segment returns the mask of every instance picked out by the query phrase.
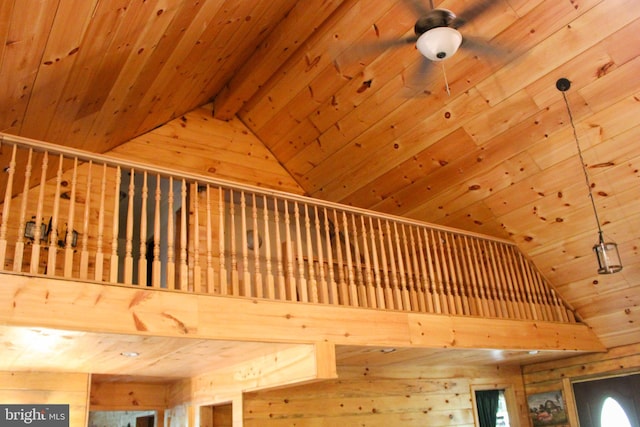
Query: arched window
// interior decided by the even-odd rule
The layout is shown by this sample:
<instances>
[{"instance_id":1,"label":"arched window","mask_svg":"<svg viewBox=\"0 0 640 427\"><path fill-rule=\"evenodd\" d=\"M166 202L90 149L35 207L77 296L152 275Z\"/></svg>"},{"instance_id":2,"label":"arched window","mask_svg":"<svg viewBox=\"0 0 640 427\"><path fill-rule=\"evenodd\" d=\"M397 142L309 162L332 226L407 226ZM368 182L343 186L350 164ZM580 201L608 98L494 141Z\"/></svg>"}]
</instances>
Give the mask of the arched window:
<instances>
[{"instance_id":1,"label":"arched window","mask_svg":"<svg viewBox=\"0 0 640 427\"><path fill-rule=\"evenodd\" d=\"M617 400L611 397L607 397L603 403L602 410L600 417L601 427L631 427L631 424L627 415L622 407Z\"/></svg>"}]
</instances>

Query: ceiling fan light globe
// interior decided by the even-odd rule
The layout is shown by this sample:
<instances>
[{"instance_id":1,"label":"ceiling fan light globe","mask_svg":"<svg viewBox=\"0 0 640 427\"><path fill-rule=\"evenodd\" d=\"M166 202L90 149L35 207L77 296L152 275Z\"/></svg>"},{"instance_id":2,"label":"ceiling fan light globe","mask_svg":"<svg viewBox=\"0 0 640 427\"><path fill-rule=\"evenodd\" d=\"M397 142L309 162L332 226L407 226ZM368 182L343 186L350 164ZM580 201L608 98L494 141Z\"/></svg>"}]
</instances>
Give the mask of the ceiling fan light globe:
<instances>
[{"instance_id":1,"label":"ceiling fan light globe","mask_svg":"<svg viewBox=\"0 0 640 427\"><path fill-rule=\"evenodd\" d=\"M416 43L417 48L423 56L432 61L441 61L452 56L456 53L462 42L462 35L455 29L448 27L437 27L431 29L420 35Z\"/></svg>"}]
</instances>

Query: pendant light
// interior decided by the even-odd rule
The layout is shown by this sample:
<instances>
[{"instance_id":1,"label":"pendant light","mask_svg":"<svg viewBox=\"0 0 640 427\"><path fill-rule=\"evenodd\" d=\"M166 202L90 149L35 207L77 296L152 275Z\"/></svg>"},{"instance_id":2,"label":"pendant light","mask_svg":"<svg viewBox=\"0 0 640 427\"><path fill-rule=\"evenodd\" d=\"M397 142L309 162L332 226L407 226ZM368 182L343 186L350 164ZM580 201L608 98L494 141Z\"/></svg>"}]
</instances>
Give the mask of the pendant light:
<instances>
[{"instance_id":1,"label":"pendant light","mask_svg":"<svg viewBox=\"0 0 640 427\"><path fill-rule=\"evenodd\" d=\"M593 250L596 255L598 264L598 274L612 274L620 271L623 269L616 242L605 242L595 203L593 195L592 188L586 168L579 142L576 129L565 91L566 92L570 87L572 82L565 78L560 78L556 83L556 88L562 92L567 109L573 133L586 183L588 189L588 193L592 206L598 230L598 242L593 246Z\"/></svg>"}]
</instances>

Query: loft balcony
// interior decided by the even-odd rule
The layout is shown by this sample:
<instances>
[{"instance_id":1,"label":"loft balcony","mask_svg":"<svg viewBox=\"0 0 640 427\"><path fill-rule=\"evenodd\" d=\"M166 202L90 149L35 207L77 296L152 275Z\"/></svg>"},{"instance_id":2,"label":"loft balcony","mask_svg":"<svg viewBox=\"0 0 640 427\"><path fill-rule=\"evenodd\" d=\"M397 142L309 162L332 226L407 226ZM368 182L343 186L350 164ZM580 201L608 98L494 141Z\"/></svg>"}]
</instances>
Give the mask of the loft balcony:
<instances>
[{"instance_id":1,"label":"loft balcony","mask_svg":"<svg viewBox=\"0 0 640 427\"><path fill-rule=\"evenodd\" d=\"M299 346L311 346L313 373L270 381L268 385L335 375L336 360L377 358L381 350L393 348L397 358L413 350L434 349L498 351L526 354L530 349L551 352L604 350L601 344L528 259L511 242L309 198L165 169L3 134L1 152L4 174L0 177L1 211L0 236L1 296L6 303L0 315L6 334L13 328L34 327L148 338L148 342L164 337L196 340L201 347L218 344L216 352L235 344L244 349L233 353L238 360L251 353L251 343L267 343L286 353ZM107 363L91 372L105 374L123 373L122 367ZM125 371L142 375L158 374L158 360L154 368ZM194 373L184 366L172 372L178 377Z\"/></svg>"}]
</instances>

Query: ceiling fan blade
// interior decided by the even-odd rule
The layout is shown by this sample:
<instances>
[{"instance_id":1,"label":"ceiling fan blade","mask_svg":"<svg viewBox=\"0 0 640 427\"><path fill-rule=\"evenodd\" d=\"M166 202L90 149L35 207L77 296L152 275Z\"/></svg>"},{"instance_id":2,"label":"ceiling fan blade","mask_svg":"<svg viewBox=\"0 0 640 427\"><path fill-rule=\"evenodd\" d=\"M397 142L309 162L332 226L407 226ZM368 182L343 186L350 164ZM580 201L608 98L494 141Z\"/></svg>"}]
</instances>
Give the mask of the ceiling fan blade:
<instances>
[{"instance_id":1,"label":"ceiling fan blade","mask_svg":"<svg viewBox=\"0 0 640 427\"><path fill-rule=\"evenodd\" d=\"M487 11L491 8L497 5L501 1L497 0L478 0L474 5L467 9L457 14L456 18L451 22L450 26L457 29L460 28L469 22Z\"/></svg>"},{"instance_id":2,"label":"ceiling fan blade","mask_svg":"<svg viewBox=\"0 0 640 427\"><path fill-rule=\"evenodd\" d=\"M433 8L433 0L429 0L429 8L425 3L426 0L404 0L404 3L415 13L416 17L421 17L428 14Z\"/></svg>"},{"instance_id":3,"label":"ceiling fan blade","mask_svg":"<svg viewBox=\"0 0 640 427\"><path fill-rule=\"evenodd\" d=\"M429 83L429 76L433 68L433 62L424 57L421 57L420 61L415 69L411 70L405 82L405 88L402 92L403 97L412 98L430 94L430 92L427 88Z\"/></svg>"},{"instance_id":4,"label":"ceiling fan blade","mask_svg":"<svg viewBox=\"0 0 640 427\"><path fill-rule=\"evenodd\" d=\"M472 50L479 53L484 54L495 57L503 57L508 55L512 52L505 47L493 45L484 39L465 35L462 41L461 48Z\"/></svg>"},{"instance_id":5,"label":"ceiling fan blade","mask_svg":"<svg viewBox=\"0 0 640 427\"><path fill-rule=\"evenodd\" d=\"M405 38L397 39L381 40L373 42L356 44L347 49L342 56L351 58L351 60L361 60L381 53L388 49L415 43L418 37L416 36L411 36Z\"/></svg>"}]
</instances>

